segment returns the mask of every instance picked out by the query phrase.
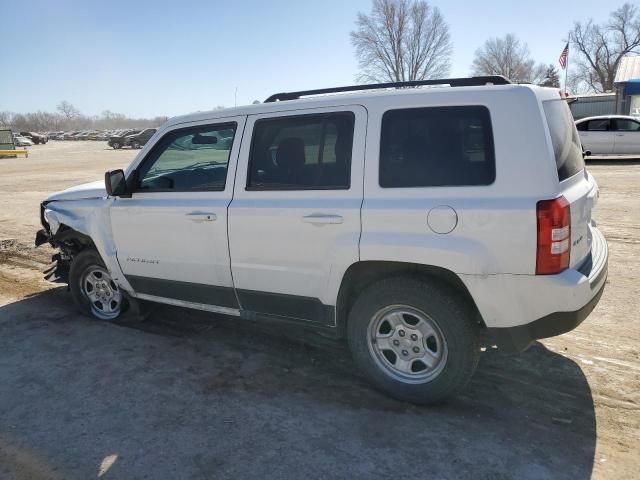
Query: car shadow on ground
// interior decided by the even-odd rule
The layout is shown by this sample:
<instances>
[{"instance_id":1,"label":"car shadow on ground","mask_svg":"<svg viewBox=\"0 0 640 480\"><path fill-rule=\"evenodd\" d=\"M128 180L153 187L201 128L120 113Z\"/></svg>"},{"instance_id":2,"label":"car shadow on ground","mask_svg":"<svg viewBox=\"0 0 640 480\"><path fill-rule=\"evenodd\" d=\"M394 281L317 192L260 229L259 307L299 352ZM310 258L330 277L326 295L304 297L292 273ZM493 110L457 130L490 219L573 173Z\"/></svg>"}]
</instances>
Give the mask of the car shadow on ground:
<instances>
[{"instance_id":1,"label":"car shadow on ground","mask_svg":"<svg viewBox=\"0 0 640 480\"><path fill-rule=\"evenodd\" d=\"M141 324L119 325L92 321L74 313L66 291L61 287L0 307L0 412L0 460L4 443L36 453L62 478L85 478L96 475L103 458L112 453L120 459L111 466L115 478L190 478L213 475L253 478L353 478L395 476L401 467L404 476L418 478L590 478L596 445L596 423L591 389L578 364L538 343L522 355L508 355L492 348L483 353L477 373L462 395L442 406L422 407L396 401L374 390L354 367L344 343L274 325L259 324L170 307L159 307L150 320ZM1 462L0 474L17 469L16 464Z\"/></svg>"}]
</instances>

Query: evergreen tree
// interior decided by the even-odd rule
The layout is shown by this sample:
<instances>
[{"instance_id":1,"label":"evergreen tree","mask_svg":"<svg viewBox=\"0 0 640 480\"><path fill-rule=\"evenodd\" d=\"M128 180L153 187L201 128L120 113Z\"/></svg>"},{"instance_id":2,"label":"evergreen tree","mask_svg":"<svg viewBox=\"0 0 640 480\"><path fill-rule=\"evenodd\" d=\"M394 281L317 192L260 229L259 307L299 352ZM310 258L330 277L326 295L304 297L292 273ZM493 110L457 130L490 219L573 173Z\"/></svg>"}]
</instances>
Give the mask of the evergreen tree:
<instances>
[{"instance_id":1,"label":"evergreen tree","mask_svg":"<svg viewBox=\"0 0 640 480\"><path fill-rule=\"evenodd\" d=\"M544 81L539 85L542 86L547 87L560 88L560 81L558 71L554 65L550 64L546 70L545 75Z\"/></svg>"}]
</instances>

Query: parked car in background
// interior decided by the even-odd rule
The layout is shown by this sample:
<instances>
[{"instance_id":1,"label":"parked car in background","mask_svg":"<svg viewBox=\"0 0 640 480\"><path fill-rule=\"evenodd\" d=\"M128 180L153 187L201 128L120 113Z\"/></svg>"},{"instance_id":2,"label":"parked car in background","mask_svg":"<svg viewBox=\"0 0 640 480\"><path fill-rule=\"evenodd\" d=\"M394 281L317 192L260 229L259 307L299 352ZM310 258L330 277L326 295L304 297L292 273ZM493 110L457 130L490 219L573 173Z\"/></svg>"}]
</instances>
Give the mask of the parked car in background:
<instances>
[{"instance_id":1,"label":"parked car in background","mask_svg":"<svg viewBox=\"0 0 640 480\"><path fill-rule=\"evenodd\" d=\"M592 155L623 155L636 154L640 155L640 119L632 116L609 115L603 116L587 117L576 122L576 127L578 131L583 147L585 151L590 151Z\"/></svg>"},{"instance_id":2,"label":"parked car in background","mask_svg":"<svg viewBox=\"0 0 640 480\"><path fill-rule=\"evenodd\" d=\"M131 134L124 137L125 142L124 145L129 146L134 149L142 148L155 133L157 129L153 128L147 128L136 134Z\"/></svg>"},{"instance_id":3,"label":"parked car in background","mask_svg":"<svg viewBox=\"0 0 640 480\"><path fill-rule=\"evenodd\" d=\"M31 140L34 144L43 144L47 143L48 139L49 138L45 135L40 134L32 132L20 132L20 135Z\"/></svg>"},{"instance_id":4,"label":"parked car in background","mask_svg":"<svg viewBox=\"0 0 640 480\"><path fill-rule=\"evenodd\" d=\"M131 129L127 129L113 134L108 138L108 145L114 149L118 149L122 148L125 144L125 136L132 135L140 133L140 130Z\"/></svg>"},{"instance_id":5,"label":"parked car in background","mask_svg":"<svg viewBox=\"0 0 640 480\"><path fill-rule=\"evenodd\" d=\"M14 133L13 135L14 139L14 142L15 146L24 147L31 146L35 145L33 144L35 143L28 138L18 134Z\"/></svg>"},{"instance_id":6,"label":"parked car in background","mask_svg":"<svg viewBox=\"0 0 640 480\"><path fill-rule=\"evenodd\" d=\"M62 134L62 140L72 140L74 135L78 133L78 131L67 131Z\"/></svg>"}]
</instances>

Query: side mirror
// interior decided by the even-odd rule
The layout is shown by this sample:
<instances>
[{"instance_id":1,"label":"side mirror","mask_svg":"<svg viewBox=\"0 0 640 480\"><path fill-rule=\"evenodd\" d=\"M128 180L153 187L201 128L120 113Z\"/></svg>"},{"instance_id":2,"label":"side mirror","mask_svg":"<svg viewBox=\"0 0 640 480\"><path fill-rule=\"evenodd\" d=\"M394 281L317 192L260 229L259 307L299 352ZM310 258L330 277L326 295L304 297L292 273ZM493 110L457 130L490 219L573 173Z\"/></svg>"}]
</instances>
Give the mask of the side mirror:
<instances>
[{"instance_id":1,"label":"side mirror","mask_svg":"<svg viewBox=\"0 0 640 480\"><path fill-rule=\"evenodd\" d=\"M128 194L127 187L125 175L122 169L112 170L105 173L105 185L106 191L109 196L120 196Z\"/></svg>"},{"instance_id":2,"label":"side mirror","mask_svg":"<svg viewBox=\"0 0 640 480\"><path fill-rule=\"evenodd\" d=\"M585 150L584 152L583 150L583 157L591 156L592 154L593 153L589 150Z\"/></svg>"}]
</instances>

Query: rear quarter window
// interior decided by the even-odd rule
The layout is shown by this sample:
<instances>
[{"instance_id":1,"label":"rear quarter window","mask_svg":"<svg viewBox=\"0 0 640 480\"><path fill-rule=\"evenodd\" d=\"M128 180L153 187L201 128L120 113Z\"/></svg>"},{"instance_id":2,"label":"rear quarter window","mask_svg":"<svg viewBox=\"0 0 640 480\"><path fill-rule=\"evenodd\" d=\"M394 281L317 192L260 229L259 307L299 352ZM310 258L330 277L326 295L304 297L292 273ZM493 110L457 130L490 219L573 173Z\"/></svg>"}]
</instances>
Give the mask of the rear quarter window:
<instances>
[{"instance_id":1,"label":"rear quarter window","mask_svg":"<svg viewBox=\"0 0 640 480\"><path fill-rule=\"evenodd\" d=\"M488 109L482 106L456 106L454 107L434 107L392 110L385 113L382 120L379 174L379 185L384 188L491 185L495 179L495 156L491 121Z\"/></svg>"},{"instance_id":2,"label":"rear quarter window","mask_svg":"<svg viewBox=\"0 0 640 480\"><path fill-rule=\"evenodd\" d=\"M562 181L580 172L584 169L584 163L581 144L573 118L569 108L565 100L559 99L543 102L543 106L551 139L557 170L559 181Z\"/></svg>"}]
</instances>

